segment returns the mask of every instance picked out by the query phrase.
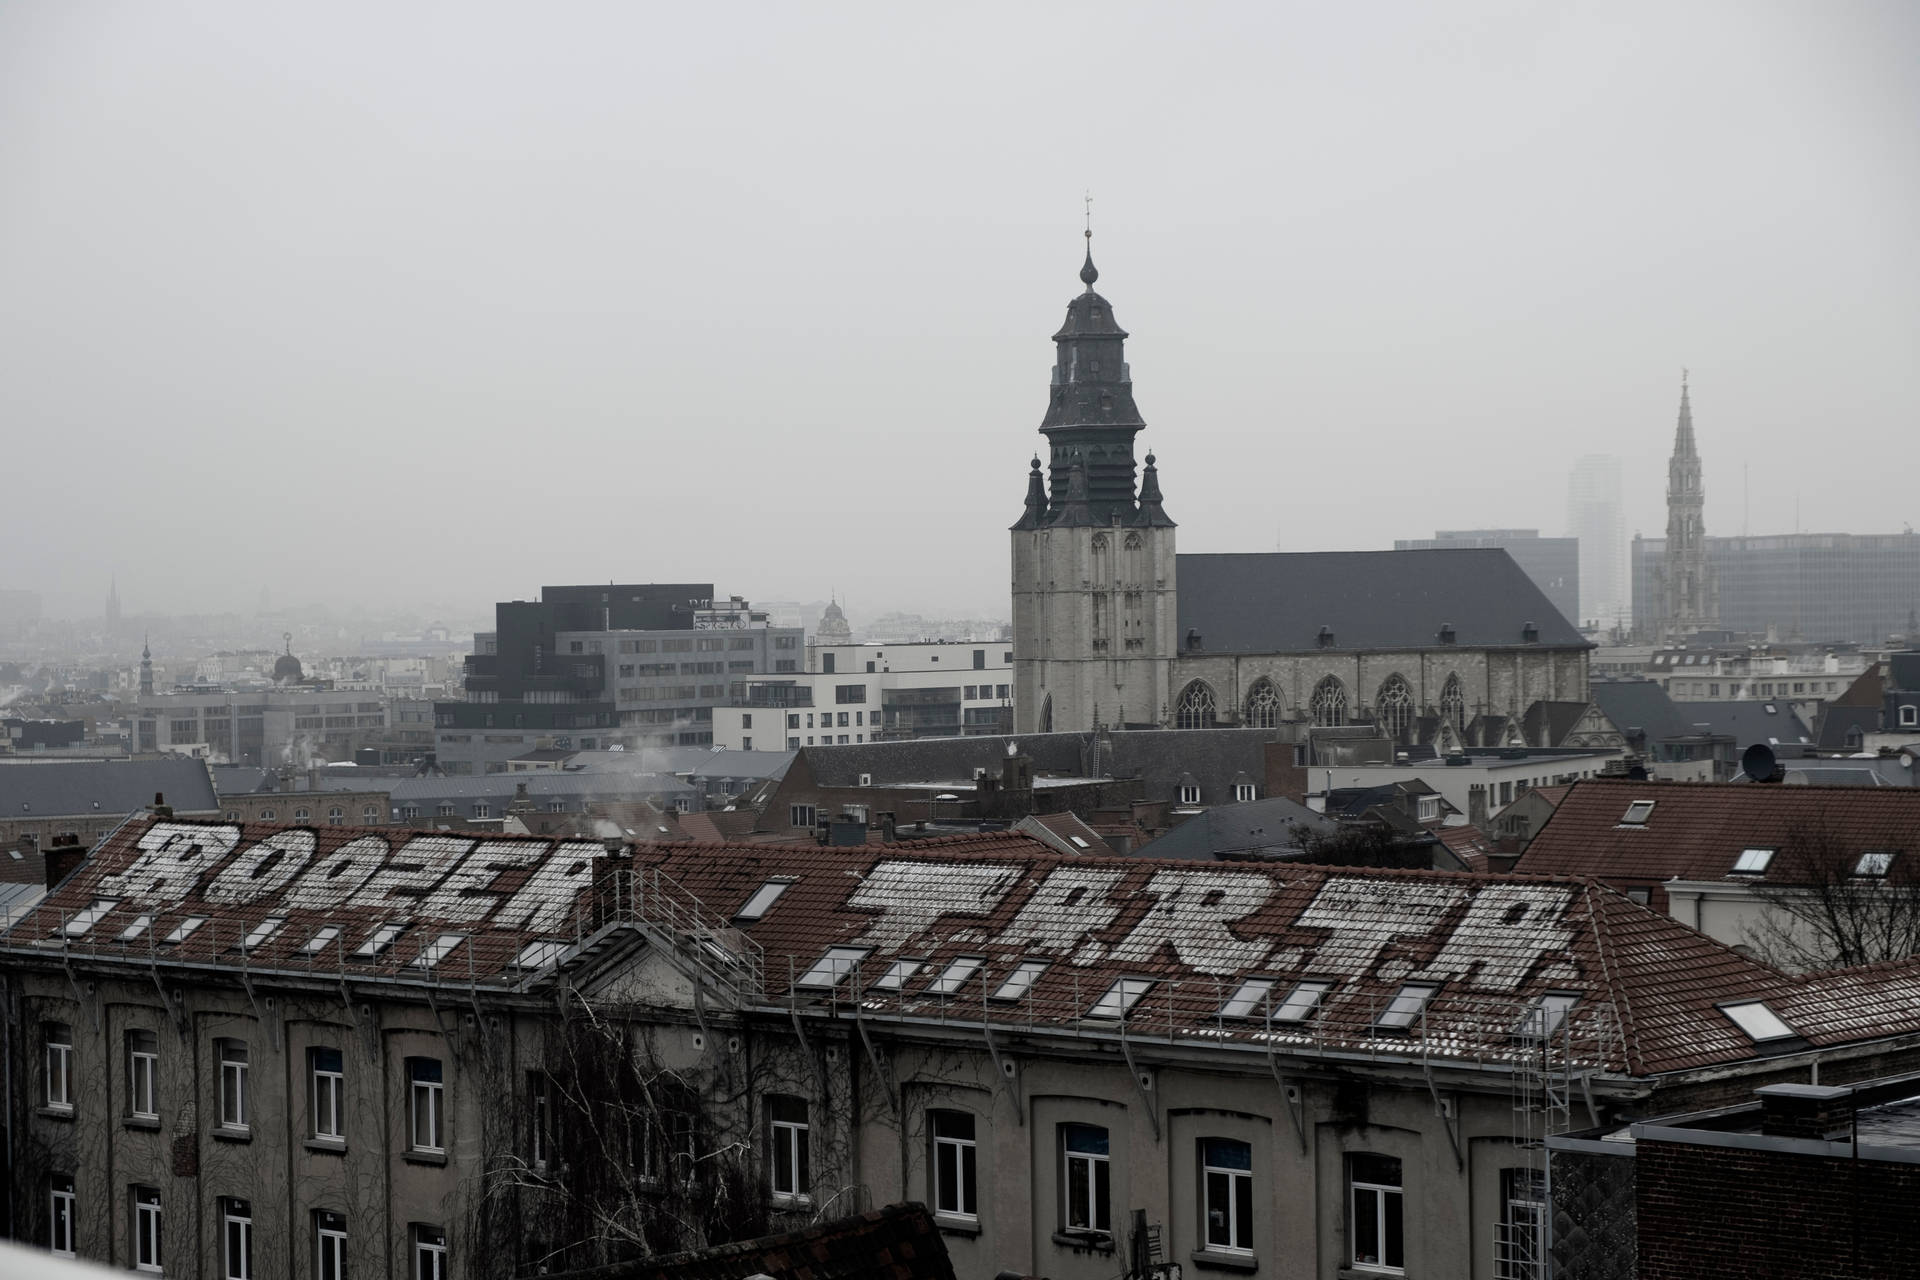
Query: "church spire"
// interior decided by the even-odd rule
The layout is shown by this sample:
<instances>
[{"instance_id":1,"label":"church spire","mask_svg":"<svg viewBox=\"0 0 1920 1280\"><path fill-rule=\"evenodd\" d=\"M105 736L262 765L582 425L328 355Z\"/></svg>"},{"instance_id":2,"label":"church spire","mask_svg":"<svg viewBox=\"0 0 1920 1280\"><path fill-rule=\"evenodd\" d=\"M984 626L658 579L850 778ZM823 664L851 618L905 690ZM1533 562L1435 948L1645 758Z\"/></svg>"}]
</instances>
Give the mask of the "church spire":
<instances>
[{"instance_id":1,"label":"church spire","mask_svg":"<svg viewBox=\"0 0 1920 1280\"><path fill-rule=\"evenodd\" d=\"M1683 368L1681 396L1674 453L1675 458L1698 458L1690 405L1688 371Z\"/></svg>"},{"instance_id":2,"label":"church spire","mask_svg":"<svg viewBox=\"0 0 1920 1280\"><path fill-rule=\"evenodd\" d=\"M139 690L140 696L152 696L154 692L154 681L149 639L143 634L143 647L140 667Z\"/></svg>"}]
</instances>

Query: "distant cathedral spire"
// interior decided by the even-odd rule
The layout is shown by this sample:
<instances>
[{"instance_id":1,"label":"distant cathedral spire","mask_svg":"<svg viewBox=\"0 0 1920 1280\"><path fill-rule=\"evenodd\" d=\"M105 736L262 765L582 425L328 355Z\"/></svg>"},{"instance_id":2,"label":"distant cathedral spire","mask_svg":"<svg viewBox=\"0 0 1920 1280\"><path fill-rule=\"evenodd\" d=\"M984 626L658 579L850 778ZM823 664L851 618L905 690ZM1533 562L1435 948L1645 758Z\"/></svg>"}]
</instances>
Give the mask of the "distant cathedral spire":
<instances>
[{"instance_id":1,"label":"distant cathedral spire","mask_svg":"<svg viewBox=\"0 0 1920 1280\"><path fill-rule=\"evenodd\" d=\"M154 682L149 638L143 634L143 646L140 666L139 689L140 696L152 696L154 692Z\"/></svg>"},{"instance_id":2,"label":"distant cathedral spire","mask_svg":"<svg viewBox=\"0 0 1920 1280\"><path fill-rule=\"evenodd\" d=\"M1667 539L1661 574L1662 640L1675 641L1718 625L1718 603L1714 571L1708 559L1704 520L1704 486L1691 409L1689 379L1684 369L1674 447L1669 464Z\"/></svg>"}]
</instances>

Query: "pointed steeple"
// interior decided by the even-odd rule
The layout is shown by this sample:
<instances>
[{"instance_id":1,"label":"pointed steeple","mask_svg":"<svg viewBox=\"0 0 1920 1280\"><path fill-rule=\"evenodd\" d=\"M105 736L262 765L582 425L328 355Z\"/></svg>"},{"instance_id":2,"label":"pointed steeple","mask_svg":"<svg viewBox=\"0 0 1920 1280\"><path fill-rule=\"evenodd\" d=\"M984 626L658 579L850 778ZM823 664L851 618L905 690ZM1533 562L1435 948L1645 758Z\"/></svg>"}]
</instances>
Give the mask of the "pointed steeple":
<instances>
[{"instance_id":1,"label":"pointed steeple","mask_svg":"<svg viewBox=\"0 0 1920 1280\"><path fill-rule=\"evenodd\" d=\"M1683 370L1681 395L1674 453L1675 458L1698 458L1691 412L1687 371Z\"/></svg>"},{"instance_id":2,"label":"pointed steeple","mask_svg":"<svg viewBox=\"0 0 1920 1280\"><path fill-rule=\"evenodd\" d=\"M1011 528L1018 529L1037 529L1045 526L1047 511L1047 498L1044 478L1041 473L1041 464L1037 455L1032 459L1023 517Z\"/></svg>"},{"instance_id":3,"label":"pointed steeple","mask_svg":"<svg viewBox=\"0 0 1920 1280\"><path fill-rule=\"evenodd\" d=\"M143 634L143 646L140 667L139 690L140 696L152 696L154 692L154 681L149 638Z\"/></svg>"},{"instance_id":4,"label":"pointed steeple","mask_svg":"<svg viewBox=\"0 0 1920 1280\"><path fill-rule=\"evenodd\" d=\"M1110 303L1093 289L1100 274L1092 262L1089 230L1087 251L1079 276L1086 289L1069 302L1065 322L1053 336L1056 353L1048 408L1040 428L1049 438L1049 523L1060 523L1067 503L1070 478L1075 466L1084 472L1084 520L1104 526L1117 517L1126 522L1135 515L1135 466L1132 439L1145 424L1134 401L1124 345L1128 334L1116 323Z\"/></svg>"},{"instance_id":5,"label":"pointed steeple","mask_svg":"<svg viewBox=\"0 0 1920 1280\"><path fill-rule=\"evenodd\" d=\"M1174 522L1164 513L1155 457L1150 451L1146 456L1141 480L1138 513L1132 523L1139 526L1160 527L1174 527Z\"/></svg>"}]
</instances>

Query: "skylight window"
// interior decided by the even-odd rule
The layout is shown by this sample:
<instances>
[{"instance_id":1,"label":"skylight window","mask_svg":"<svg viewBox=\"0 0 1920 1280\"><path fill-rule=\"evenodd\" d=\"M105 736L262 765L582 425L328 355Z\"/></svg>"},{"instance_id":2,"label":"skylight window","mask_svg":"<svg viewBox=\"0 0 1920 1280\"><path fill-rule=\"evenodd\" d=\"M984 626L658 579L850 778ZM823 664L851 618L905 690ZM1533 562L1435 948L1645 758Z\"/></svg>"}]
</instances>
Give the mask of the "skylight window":
<instances>
[{"instance_id":1,"label":"skylight window","mask_svg":"<svg viewBox=\"0 0 1920 1280\"><path fill-rule=\"evenodd\" d=\"M1769 848L1747 848L1740 853L1731 869L1731 874L1752 875L1764 874L1776 850Z\"/></svg>"},{"instance_id":2,"label":"skylight window","mask_svg":"<svg viewBox=\"0 0 1920 1280\"><path fill-rule=\"evenodd\" d=\"M1854 872L1856 877L1879 878L1887 875L1894 857L1894 852L1864 852L1858 859Z\"/></svg>"},{"instance_id":3,"label":"skylight window","mask_svg":"<svg viewBox=\"0 0 1920 1280\"><path fill-rule=\"evenodd\" d=\"M1557 1034L1567 1015L1580 999L1578 993L1550 992L1541 997L1524 1015L1513 1033L1517 1037L1536 1040L1548 1039Z\"/></svg>"},{"instance_id":4,"label":"skylight window","mask_svg":"<svg viewBox=\"0 0 1920 1280\"><path fill-rule=\"evenodd\" d=\"M1331 981L1302 981L1272 1013L1270 1022L1301 1023L1309 1021L1319 1009L1326 995L1334 985Z\"/></svg>"},{"instance_id":5,"label":"skylight window","mask_svg":"<svg viewBox=\"0 0 1920 1280\"><path fill-rule=\"evenodd\" d=\"M386 951L404 930L404 924L389 922L377 926L373 932L353 953L356 958L373 958Z\"/></svg>"},{"instance_id":6,"label":"skylight window","mask_svg":"<svg viewBox=\"0 0 1920 1280\"><path fill-rule=\"evenodd\" d=\"M1155 980L1143 978L1121 978L1116 981L1087 1012L1086 1017L1102 1019L1124 1019L1155 984Z\"/></svg>"},{"instance_id":7,"label":"skylight window","mask_svg":"<svg viewBox=\"0 0 1920 1280\"><path fill-rule=\"evenodd\" d=\"M67 922L64 928L65 936L72 938L84 935L117 904L118 899L102 898L93 901L91 905L77 913Z\"/></svg>"},{"instance_id":8,"label":"skylight window","mask_svg":"<svg viewBox=\"0 0 1920 1280\"><path fill-rule=\"evenodd\" d=\"M871 953L871 948L861 947L830 947L819 961L793 984L797 987L808 987L829 989L837 985L849 974Z\"/></svg>"},{"instance_id":9,"label":"skylight window","mask_svg":"<svg viewBox=\"0 0 1920 1280\"><path fill-rule=\"evenodd\" d=\"M318 954L336 940L340 936L342 931L340 927L330 925L321 927L314 935L300 950L300 954L310 956Z\"/></svg>"},{"instance_id":10,"label":"skylight window","mask_svg":"<svg viewBox=\"0 0 1920 1280\"><path fill-rule=\"evenodd\" d=\"M1634 826L1641 826L1645 825L1655 806L1656 801L1644 800L1632 802L1627 808L1621 820L1621 825Z\"/></svg>"},{"instance_id":11,"label":"skylight window","mask_svg":"<svg viewBox=\"0 0 1920 1280\"><path fill-rule=\"evenodd\" d=\"M242 951L251 951L272 937L286 921L286 916L269 916L248 933L241 945Z\"/></svg>"},{"instance_id":12,"label":"skylight window","mask_svg":"<svg viewBox=\"0 0 1920 1280\"><path fill-rule=\"evenodd\" d=\"M985 956L962 956L951 961L927 989L928 994L941 995L950 995L964 985L985 962Z\"/></svg>"},{"instance_id":13,"label":"skylight window","mask_svg":"<svg viewBox=\"0 0 1920 1280\"><path fill-rule=\"evenodd\" d=\"M775 878L767 881L755 891L735 916L735 921L756 922L764 916L795 881L791 878Z\"/></svg>"},{"instance_id":14,"label":"skylight window","mask_svg":"<svg viewBox=\"0 0 1920 1280\"><path fill-rule=\"evenodd\" d=\"M1792 1038L1798 1034L1780 1019L1764 1002L1753 1001L1719 1006L1721 1011L1756 1043Z\"/></svg>"},{"instance_id":15,"label":"skylight window","mask_svg":"<svg viewBox=\"0 0 1920 1280\"><path fill-rule=\"evenodd\" d=\"M120 932L117 940L121 942L129 942L137 940L146 934L154 917L148 913L138 916Z\"/></svg>"},{"instance_id":16,"label":"skylight window","mask_svg":"<svg viewBox=\"0 0 1920 1280\"><path fill-rule=\"evenodd\" d=\"M523 947L514 961L515 967L527 970L540 970L556 964L569 945L560 941L543 940L530 943Z\"/></svg>"},{"instance_id":17,"label":"skylight window","mask_svg":"<svg viewBox=\"0 0 1920 1280\"><path fill-rule=\"evenodd\" d=\"M465 934L441 934L412 962L412 967L428 970L432 969L452 951L465 941Z\"/></svg>"},{"instance_id":18,"label":"skylight window","mask_svg":"<svg viewBox=\"0 0 1920 1280\"><path fill-rule=\"evenodd\" d=\"M1406 1030L1420 1019L1432 997L1438 988L1436 984L1410 983L1402 986L1385 1008L1374 1024L1375 1030Z\"/></svg>"},{"instance_id":19,"label":"skylight window","mask_svg":"<svg viewBox=\"0 0 1920 1280\"><path fill-rule=\"evenodd\" d=\"M1276 983L1274 979L1264 978L1254 978L1244 981L1220 1009L1220 1016L1224 1018L1247 1018L1252 1016L1262 1007Z\"/></svg>"},{"instance_id":20,"label":"skylight window","mask_svg":"<svg viewBox=\"0 0 1920 1280\"><path fill-rule=\"evenodd\" d=\"M871 986L871 990L898 991L922 968L925 962L918 959L897 959L887 969Z\"/></svg>"},{"instance_id":21,"label":"skylight window","mask_svg":"<svg viewBox=\"0 0 1920 1280\"><path fill-rule=\"evenodd\" d=\"M182 943L194 933L208 918L204 916L188 916L181 921L166 937L162 939L163 943L176 945Z\"/></svg>"},{"instance_id":22,"label":"skylight window","mask_svg":"<svg viewBox=\"0 0 1920 1280\"><path fill-rule=\"evenodd\" d=\"M1022 963L1008 975L999 988L990 997L999 1001L1017 1001L1026 997L1039 978L1049 966L1048 961L1028 961Z\"/></svg>"},{"instance_id":23,"label":"skylight window","mask_svg":"<svg viewBox=\"0 0 1920 1280\"><path fill-rule=\"evenodd\" d=\"M1076 848L1084 850L1090 847L1089 843L1083 838L1077 835L1069 835L1067 838Z\"/></svg>"}]
</instances>

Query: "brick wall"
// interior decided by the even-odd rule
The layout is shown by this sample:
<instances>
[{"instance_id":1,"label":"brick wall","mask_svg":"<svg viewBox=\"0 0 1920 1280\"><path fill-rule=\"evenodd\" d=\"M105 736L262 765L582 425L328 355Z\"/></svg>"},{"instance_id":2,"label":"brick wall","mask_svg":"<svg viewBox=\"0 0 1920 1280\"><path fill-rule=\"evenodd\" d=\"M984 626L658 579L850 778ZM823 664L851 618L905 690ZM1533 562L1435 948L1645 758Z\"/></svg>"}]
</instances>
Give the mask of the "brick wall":
<instances>
[{"instance_id":1,"label":"brick wall","mask_svg":"<svg viewBox=\"0 0 1920 1280\"><path fill-rule=\"evenodd\" d=\"M1920 1166L1642 1140L1637 1144L1636 1195L1640 1280L1693 1280L1701 1276L1737 1275L1746 1280L1866 1280L1920 1275L1920 1233L1913 1230L1912 1215L1920 1200Z\"/></svg>"}]
</instances>

